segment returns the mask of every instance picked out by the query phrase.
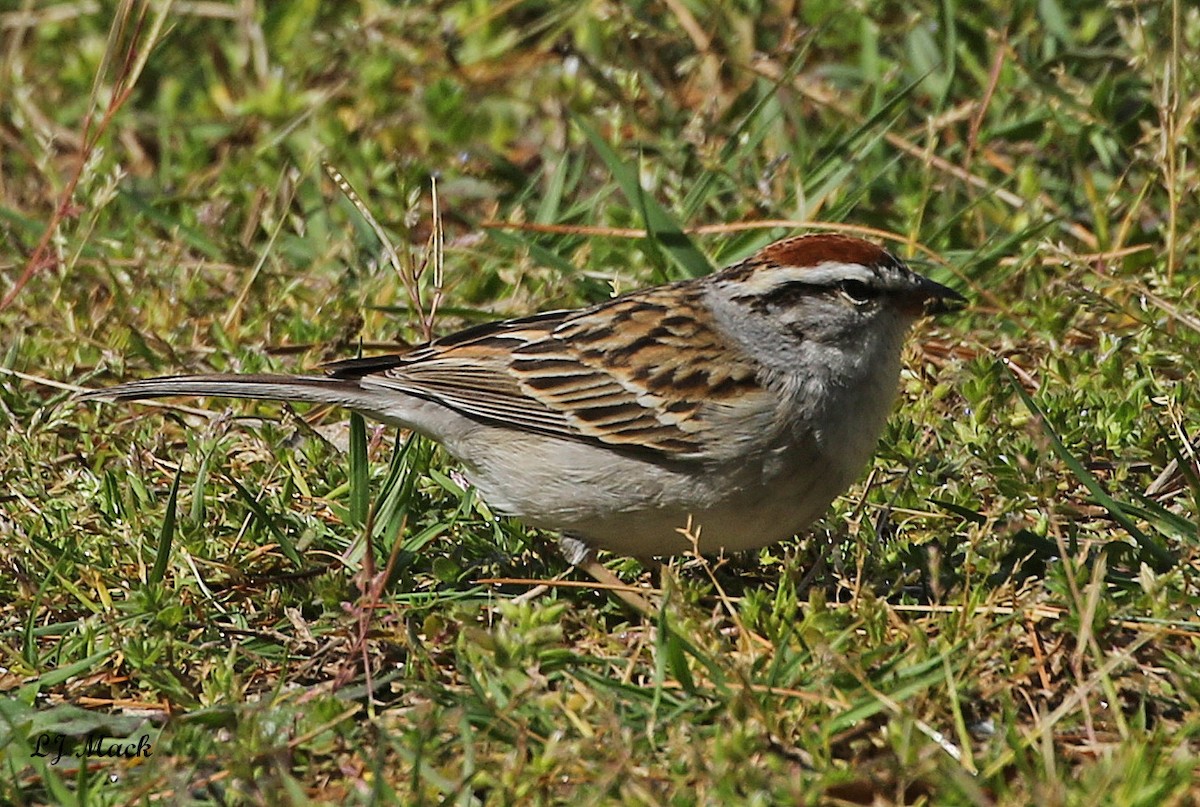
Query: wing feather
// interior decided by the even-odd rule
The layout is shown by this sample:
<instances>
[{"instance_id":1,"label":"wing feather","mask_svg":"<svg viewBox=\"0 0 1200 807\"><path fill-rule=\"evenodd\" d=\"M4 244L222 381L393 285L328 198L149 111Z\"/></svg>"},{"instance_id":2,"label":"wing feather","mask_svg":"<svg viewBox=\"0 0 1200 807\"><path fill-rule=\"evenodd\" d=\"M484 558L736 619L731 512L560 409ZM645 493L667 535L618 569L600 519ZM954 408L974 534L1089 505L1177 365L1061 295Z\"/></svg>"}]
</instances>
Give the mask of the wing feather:
<instances>
[{"instance_id":1,"label":"wing feather","mask_svg":"<svg viewBox=\"0 0 1200 807\"><path fill-rule=\"evenodd\" d=\"M559 311L473 328L377 365L362 359L366 372L359 378L363 387L384 387L438 402L466 416L543 433L680 458L704 456L713 450L713 419L736 416L738 409L759 415L771 400L761 385L758 365L735 346L728 344L713 327L694 283L687 282L633 293L581 311Z\"/></svg>"}]
</instances>

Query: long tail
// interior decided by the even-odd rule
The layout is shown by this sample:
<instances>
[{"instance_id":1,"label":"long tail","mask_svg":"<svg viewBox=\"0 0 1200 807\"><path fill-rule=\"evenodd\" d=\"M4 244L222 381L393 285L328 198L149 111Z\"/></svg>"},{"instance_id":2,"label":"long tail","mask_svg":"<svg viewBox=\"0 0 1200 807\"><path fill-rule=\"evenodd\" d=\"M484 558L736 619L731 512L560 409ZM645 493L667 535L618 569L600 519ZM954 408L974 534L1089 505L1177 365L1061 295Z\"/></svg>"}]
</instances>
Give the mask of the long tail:
<instances>
[{"instance_id":1,"label":"long tail","mask_svg":"<svg viewBox=\"0 0 1200 807\"><path fill-rule=\"evenodd\" d=\"M127 401L178 396L218 397L332 404L369 413L379 412L383 407L379 392L363 389L355 379L341 379L322 376L299 376L252 374L212 374L202 375L160 377L134 381L107 388L81 393L78 398L88 400Z\"/></svg>"}]
</instances>

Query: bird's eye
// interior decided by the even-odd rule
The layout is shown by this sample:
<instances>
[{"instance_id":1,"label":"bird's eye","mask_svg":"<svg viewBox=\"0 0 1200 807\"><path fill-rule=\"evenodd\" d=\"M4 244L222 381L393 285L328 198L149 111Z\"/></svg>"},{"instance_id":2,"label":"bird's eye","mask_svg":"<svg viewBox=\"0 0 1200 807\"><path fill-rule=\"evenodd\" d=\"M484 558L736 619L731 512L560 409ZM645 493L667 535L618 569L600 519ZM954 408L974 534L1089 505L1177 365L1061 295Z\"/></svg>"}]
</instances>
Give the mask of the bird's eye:
<instances>
[{"instance_id":1,"label":"bird's eye","mask_svg":"<svg viewBox=\"0 0 1200 807\"><path fill-rule=\"evenodd\" d=\"M865 305L878 296L878 289L862 281L850 279L842 281L838 284L838 288L843 295L856 305Z\"/></svg>"}]
</instances>

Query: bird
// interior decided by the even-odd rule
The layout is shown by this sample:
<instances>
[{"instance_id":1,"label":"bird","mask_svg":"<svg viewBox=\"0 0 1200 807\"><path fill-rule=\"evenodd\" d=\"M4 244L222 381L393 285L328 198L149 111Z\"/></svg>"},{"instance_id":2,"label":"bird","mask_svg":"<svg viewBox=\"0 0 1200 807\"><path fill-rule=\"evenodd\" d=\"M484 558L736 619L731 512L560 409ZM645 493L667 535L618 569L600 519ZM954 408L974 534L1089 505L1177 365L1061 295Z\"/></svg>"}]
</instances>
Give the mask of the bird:
<instances>
[{"instance_id":1,"label":"bird","mask_svg":"<svg viewBox=\"0 0 1200 807\"><path fill-rule=\"evenodd\" d=\"M646 559L698 550L703 553L737 552L771 545L804 531L860 476L873 454L897 394L903 344L913 324L923 316L958 311L968 302L960 293L913 271L905 262L871 241L836 233L814 233L779 240L710 275L636 290L583 308L549 311L470 327L399 353L333 361L308 374L206 374L147 378L87 392L83 398L127 401L178 396L255 399L332 404L441 442L491 508L534 527L557 531L567 561L579 567L593 561L596 549Z\"/></svg>"}]
</instances>

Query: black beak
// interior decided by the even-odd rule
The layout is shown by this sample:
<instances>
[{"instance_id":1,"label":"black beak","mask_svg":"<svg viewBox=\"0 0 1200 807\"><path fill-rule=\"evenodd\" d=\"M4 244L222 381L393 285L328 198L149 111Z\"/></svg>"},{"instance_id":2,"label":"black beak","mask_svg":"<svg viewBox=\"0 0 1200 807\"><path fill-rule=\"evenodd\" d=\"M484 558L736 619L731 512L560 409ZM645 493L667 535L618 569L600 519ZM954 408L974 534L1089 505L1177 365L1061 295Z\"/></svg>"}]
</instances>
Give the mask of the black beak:
<instances>
[{"instance_id":1,"label":"black beak","mask_svg":"<svg viewBox=\"0 0 1200 807\"><path fill-rule=\"evenodd\" d=\"M906 301L911 312L916 315L932 316L959 311L968 304L968 300L955 290L921 276L919 284Z\"/></svg>"}]
</instances>

